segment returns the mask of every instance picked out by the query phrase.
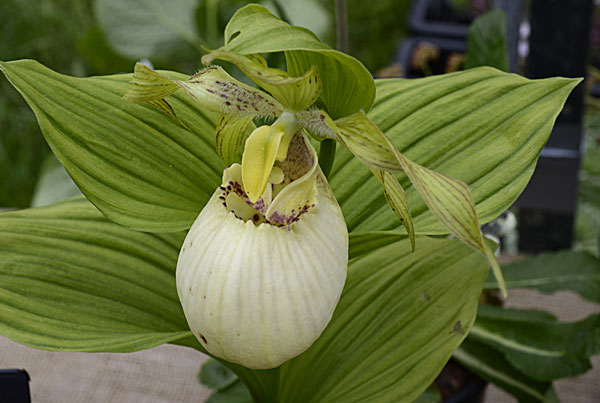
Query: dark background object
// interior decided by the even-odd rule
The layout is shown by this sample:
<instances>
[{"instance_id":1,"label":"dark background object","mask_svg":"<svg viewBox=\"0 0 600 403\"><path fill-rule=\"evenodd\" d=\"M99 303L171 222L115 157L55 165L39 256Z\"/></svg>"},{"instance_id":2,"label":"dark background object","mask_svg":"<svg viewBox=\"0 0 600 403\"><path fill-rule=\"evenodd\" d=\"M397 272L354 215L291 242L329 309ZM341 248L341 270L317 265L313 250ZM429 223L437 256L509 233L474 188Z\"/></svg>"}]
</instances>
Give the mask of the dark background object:
<instances>
[{"instance_id":1,"label":"dark background object","mask_svg":"<svg viewBox=\"0 0 600 403\"><path fill-rule=\"evenodd\" d=\"M529 185L518 201L520 230L519 249L524 252L538 252L544 250L556 250L570 248L573 238L573 225L577 199L577 175L580 165L583 128L584 98L585 85L578 85L571 94L558 118L550 138L541 155L537 168ZM586 77L589 46L589 36L593 7L593 0L532 0L531 19L530 51L526 65L526 76L530 78L544 78L553 76L578 77Z\"/></svg>"},{"instance_id":2,"label":"dark background object","mask_svg":"<svg viewBox=\"0 0 600 403\"><path fill-rule=\"evenodd\" d=\"M409 13L408 28L411 33L417 36L434 36L445 38L452 38L466 40L470 24L475 17L475 14L459 13L451 7L443 0L418 0L413 2Z\"/></svg>"},{"instance_id":3,"label":"dark background object","mask_svg":"<svg viewBox=\"0 0 600 403\"><path fill-rule=\"evenodd\" d=\"M15 369L5 369L0 371L0 403L30 403L30 397L29 382L30 378L28 374L25 370Z\"/></svg>"},{"instance_id":4,"label":"dark background object","mask_svg":"<svg viewBox=\"0 0 600 403\"><path fill-rule=\"evenodd\" d=\"M466 41L458 39L434 37L428 36L420 36L416 37L411 37L403 41L397 50L395 58L396 62L402 66L404 77L409 78L414 78L423 77L423 73L420 69L416 69L411 66L414 53L418 46L422 44L431 44L438 48L440 53L438 59L429 63L433 74L441 74L445 73L448 57L453 54L464 54L466 51Z\"/></svg>"}]
</instances>

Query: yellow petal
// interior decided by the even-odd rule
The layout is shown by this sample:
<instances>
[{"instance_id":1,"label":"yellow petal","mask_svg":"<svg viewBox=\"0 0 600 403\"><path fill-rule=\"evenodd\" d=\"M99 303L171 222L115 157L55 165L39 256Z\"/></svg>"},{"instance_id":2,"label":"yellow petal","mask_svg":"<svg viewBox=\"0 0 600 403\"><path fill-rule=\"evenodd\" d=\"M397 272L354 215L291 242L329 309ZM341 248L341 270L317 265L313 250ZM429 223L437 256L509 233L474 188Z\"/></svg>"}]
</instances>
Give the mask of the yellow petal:
<instances>
[{"instance_id":1,"label":"yellow petal","mask_svg":"<svg viewBox=\"0 0 600 403\"><path fill-rule=\"evenodd\" d=\"M242 158L242 179L244 188L248 197L252 203L256 202L265 189L272 169L275 162L282 138L285 132L278 127L266 126L261 126L255 130L246 141L245 147Z\"/></svg>"}]
</instances>

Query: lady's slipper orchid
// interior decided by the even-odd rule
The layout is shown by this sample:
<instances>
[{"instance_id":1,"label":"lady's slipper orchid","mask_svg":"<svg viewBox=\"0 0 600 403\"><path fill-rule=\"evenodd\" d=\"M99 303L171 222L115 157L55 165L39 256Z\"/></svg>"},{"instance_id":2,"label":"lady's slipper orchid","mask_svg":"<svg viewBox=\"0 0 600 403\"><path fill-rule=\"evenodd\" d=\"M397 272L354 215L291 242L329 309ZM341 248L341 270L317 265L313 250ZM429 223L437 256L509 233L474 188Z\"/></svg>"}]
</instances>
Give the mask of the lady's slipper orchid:
<instances>
[{"instance_id":1,"label":"lady's slipper orchid","mask_svg":"<svg viewBox=\"0 0 600 403\"><path fill-rule=\"evenodd\" d=\"M257 128L247 141L242 165L234 164L224 172L222 185L218 188L189 231L181 251L177 267L177 289L190 328L208 352L218 357L256 369L275 367L306 350L320 335L330 320L345 283L347 263L348 236L343 215L317 164L317 156L312 146L301 132L291 133L293 137L282 144L265 158L267 168L259 173L250 154L255 152L253 142L256 137L262 142L264 132L273 131L279 133L277 124ZM249 185L259 191L253 199L246 190ZM250 173L246 173L246 164L251 164Z\"/></svg>"},{"instance_id":2,"label":"lady's slipper orchid","mask_svg":"<svg viewBox=\"0 0 600 403\"><path fill-rule=\"evenodd\" d=\"M457 237L488 257L501 288L505 290L501 272L481 233L473 200L467 186L462 182L426 168L406 158L362 111L333 121L326 111L313 108L323 89L318 69L313 65L303 76L293 77L281 70L270 68L260 55L244 55L221 49L202 57L205 65L218 58L234 63L249 77L270 94L235 80L219 66L210 66L184 81L164 76L141 64L136 65L131 87L125 98L151 103L179 121L165 98L180 88L207 108L221 114L215 135L217 151L229 167L224 172L223 181L193 225L182 248L177 268L178 292L190 327L203 346L213 355L253 368L268 368L276 366L306 350L323 330L330 319L344 284L347 261L348 236L341 211L317 163L317 155L304 133L305 128L316 140L332 139L341 143L370 168L383 185L385 197L403 225L414 247L415 232L405 194L394 173L399 172L406 174L427 205L441 222ZM239 152L256 116L278 118L273 125L256 128L246 140L240 166Z\"/></svg>"}]
</instances>

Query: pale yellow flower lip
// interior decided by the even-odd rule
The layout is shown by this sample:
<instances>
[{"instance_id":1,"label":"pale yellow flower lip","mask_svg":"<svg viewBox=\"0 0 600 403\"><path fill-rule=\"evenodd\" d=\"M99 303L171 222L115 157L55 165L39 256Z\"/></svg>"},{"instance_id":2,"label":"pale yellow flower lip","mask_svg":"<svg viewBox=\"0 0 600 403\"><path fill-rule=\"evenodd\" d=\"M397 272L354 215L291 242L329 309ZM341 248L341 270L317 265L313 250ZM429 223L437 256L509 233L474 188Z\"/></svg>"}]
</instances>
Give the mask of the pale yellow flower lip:
<instances>
[{"instance_id":1,"label":"pale yellow flower lip","mask_svg":"<svg viewBox=\"0 0 600 403\"><path fill-rule=\"evenodd\" d=\"M263 221L258 223L251 217L239 217L243 214L240 210L230 211L229 195L244 191L241 182L241 165L235 164L225 170L221 187L217 189L189 231L180 253L176 273L178 295L190 328L202 346L214 356L255 369L273 368L305 351L321 334L331 319L345 283L348 259L348 233L342 212L317 164L316 153L304 135L297 134L290 143L288 153L306 152L300 159L311 165L296 171L282 164L282 171L288 175L301 175L293 180L286 179L279 185L268 184L267 189L255 204L249 204L249 200L241 198L244 208L249 206L253 215L264 211ZM269 208L279 212L294 211L296 219L282 226L267 221ZM308 195L311 200L311 206L301 215L293 206L304 206Z\"/></svg>"}]
</instances>

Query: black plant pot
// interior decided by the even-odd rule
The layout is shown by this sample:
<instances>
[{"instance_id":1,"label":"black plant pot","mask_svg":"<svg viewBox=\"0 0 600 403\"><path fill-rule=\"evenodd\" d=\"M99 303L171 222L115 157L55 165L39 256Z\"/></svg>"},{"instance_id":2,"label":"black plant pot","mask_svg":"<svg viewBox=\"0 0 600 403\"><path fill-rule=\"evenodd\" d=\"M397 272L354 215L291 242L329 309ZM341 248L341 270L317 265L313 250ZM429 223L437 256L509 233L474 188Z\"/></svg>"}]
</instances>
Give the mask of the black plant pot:
<instances>
[{"instance_id":1,"label":"black plant pot","mask_svg":"<svg viewBox=\"0 0 600 403\"><path fill-rule=\"evenodd\" d=\"M475 13L463 12L459 12L450 6L447 0L417 0L412 2L411 9L409 13L408 26L409 31L416 35L425 36L435 36L465 40L468 34L469 26L472 21L476 17Z\"/></svg>"},{"instance_id":2,"label":"black plant pot","mask_svg":"<svg viewBox=\"0 0 600 403\"><path fill-rule=\"evenodd\" d=\"M30 379L29 375L24 369L0 369L0 402L21 403L29 403L31 402L29 384Z\"/></svg>"},{"instance_id":3,"label":"black plant pot","mask_svg":"<svg viewBox=\"0 0 600 403\"><path fill-rule=\"evenodd\" d=\"M442 395L443 403L482 403L484 398L485 390L487 383L451 359L446 365L438 377L436 378L435 383Z\"/></svg>"}]
</instances>

